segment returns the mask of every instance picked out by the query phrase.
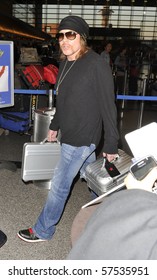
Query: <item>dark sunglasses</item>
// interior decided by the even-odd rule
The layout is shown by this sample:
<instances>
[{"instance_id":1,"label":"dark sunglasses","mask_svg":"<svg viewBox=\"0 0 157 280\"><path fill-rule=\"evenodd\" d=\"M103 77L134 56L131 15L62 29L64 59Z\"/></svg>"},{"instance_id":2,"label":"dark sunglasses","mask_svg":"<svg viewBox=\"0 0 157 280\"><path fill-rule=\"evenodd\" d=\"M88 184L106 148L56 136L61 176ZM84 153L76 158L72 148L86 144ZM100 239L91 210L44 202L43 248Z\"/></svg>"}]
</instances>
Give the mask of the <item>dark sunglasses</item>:
<instances>
[{"instance_id":1,"label":"dark sunglasses","mask_svg":"<svg viewBox=\"0 0 157 280\"><path fill-rule=\"evenodd\" d=\"M73 31L67 31L69 32L61 33L57 33L56 35L56 39L60 42L64 39L64 35L68 40L74 40L76 37L77 34L79 34Z\"/></svg>"}]
</instances>

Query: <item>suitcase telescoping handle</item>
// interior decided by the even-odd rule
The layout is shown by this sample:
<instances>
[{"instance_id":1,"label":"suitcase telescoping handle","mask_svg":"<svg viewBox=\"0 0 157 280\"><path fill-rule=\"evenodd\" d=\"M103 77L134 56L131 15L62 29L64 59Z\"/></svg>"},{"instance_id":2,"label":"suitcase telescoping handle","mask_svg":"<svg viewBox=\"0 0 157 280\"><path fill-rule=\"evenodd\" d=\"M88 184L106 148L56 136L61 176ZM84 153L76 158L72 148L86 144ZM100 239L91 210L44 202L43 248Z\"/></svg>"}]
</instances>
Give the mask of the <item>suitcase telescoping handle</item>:
<instances>
[{"instance_id":1,"label":"suitcase telescoping handle","mask_svg":"<svg viewBox=\"0 0 157 280\"><path fill-rule=\"evenodd\" d=\"M52 109L53 107L54 100L53 99L53 94L54 94L52 89L49 89L49 109Z\"/></svg>"}]
</instances>

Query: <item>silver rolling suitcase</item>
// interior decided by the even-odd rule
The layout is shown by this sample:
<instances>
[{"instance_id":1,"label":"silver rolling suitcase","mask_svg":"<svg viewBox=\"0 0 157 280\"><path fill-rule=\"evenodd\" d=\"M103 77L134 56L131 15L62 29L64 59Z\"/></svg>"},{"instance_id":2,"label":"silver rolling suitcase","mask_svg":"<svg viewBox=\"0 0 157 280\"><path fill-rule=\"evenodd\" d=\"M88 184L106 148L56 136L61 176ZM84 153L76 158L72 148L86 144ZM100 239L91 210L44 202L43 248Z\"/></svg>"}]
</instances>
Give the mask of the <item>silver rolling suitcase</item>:
<instances>
[{"instance_id":1,"label":"silver rolling suitcase","mask_svg":"<svg viewBox=\"0 0 157 280\"><path fill-rule=\"evenodd\" d=\"M53 176L56 165L59 160L60 156L60 142L59 144L60 136L60 131L58 134L58 143L46 143L46 139L50 123L53 118L56 111L56 107L52 107L53 101L53 91L49 89L49 108L41 108L34 111L34 127L32 141L35 142L25 143L23 149L22 163L21 174L22 179L26 182L31 181L38 187L50 190L51 186L51 180Z\"/></svg>"},{"instance_id":2,"label":"silver rolling suitcase","mask_svg":"<svg viewBox=\"0 0 157 280\"><path fill-rule=\"evenodd\" d=\"M117 169L119 174L114 177L111 177L105 167L103 163L104 163L104 159L103 157L98 159L94 162L90 164L86 167L86 179L88 187L95 192L98 196L104 194L102 193L106 193L117 186L122 184L125 178L129 171L129 169L132 163L131 158L131 157L122 150L118 149L118 155L119 155L118 159L114 161L114 165L116 169Z\"/></svg>"}]
</instances>

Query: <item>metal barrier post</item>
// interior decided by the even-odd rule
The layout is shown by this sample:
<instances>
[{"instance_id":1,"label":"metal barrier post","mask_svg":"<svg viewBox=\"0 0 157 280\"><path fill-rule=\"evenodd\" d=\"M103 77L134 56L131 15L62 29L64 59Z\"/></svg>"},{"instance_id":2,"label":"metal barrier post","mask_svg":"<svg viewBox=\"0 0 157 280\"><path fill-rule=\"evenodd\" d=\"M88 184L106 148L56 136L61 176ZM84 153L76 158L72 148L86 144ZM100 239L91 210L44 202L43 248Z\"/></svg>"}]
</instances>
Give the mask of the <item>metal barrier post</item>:
<instances>
[{"instance_id":1,"label":"metal barrier post","mask_svg":"<svg viewBox=\"0 0 157 280\"><path fill-rule=\"evenodd\" d=\"M48 92L49 96L49 109L52 109L53 105L53 90L51 89L49 89L49 94Z\"/></svg>"},{"instance_id":2,"label":"metal barrier post","mask_svg":"<svg viewBox=\"0 0 157 280\"><path fill-rule=\"evenodd\" d=\"M126 95L127 81L127 70L125 71L124 84L124 90L123 88L124 95ZM123 118L123 116L124 112L123 112L125 105L125 101L123 98L122 103L122 107L121 118Z\"/></svg>"},{"instance_id":3,"label":"metal barrier post","mask_svg":"<svg viewBox=\"0 0 157 280\"><path fill-rule=\"evenodd\" d=\"M141 128L142 124L143 117L144 105L144 100L142 100L141 103L139 114L138 124L138 128ZM143 81L143 85L142 96L145 96L146 90L147 79L146 77Z\"/></svg>"}]
</instances>

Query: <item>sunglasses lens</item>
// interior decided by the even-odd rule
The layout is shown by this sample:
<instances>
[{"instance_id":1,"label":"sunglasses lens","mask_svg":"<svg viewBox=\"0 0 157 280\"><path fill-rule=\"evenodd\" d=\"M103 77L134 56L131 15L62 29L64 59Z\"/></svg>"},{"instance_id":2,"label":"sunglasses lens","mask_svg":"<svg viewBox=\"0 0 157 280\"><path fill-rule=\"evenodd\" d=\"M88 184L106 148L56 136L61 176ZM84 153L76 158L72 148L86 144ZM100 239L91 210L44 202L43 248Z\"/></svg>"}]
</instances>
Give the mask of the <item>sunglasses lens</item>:
<instances>
[{"instance_id":1,"label":"sunglasses lens","mask_svg":"<svg viewBox=\"0 0 157 280\"><path fill-rule=\"evenodd\" d=\"M58 33L57 35L56 33L56 38L58 41L62 41L64 38L64 33Z\"/></svg>"},{"instance_id":2,"label":"sunglasses lens","mask_svg":"<svg viewBox=\"0 0 157 280\"><path fill-rule=\"evenodd\" d=\"M64 33L60 33L56 34L56 38L60 43L64 38L65 35L68 40L74 40L76 37L77 33L72 31L71 31Z\"/></svg>"},{"instance_id":3,"label":"sunglasses lens","mask_svg":"<svg viewBox=\"0 0 157 280\"><path fill-rule=\"evenodd\" d=\"M66 32L65 34L67 39L72 40L74 40L76 38L76 34L77 33L73 32L69 31L71 32Z\"/></svg>"}]
</instances>

